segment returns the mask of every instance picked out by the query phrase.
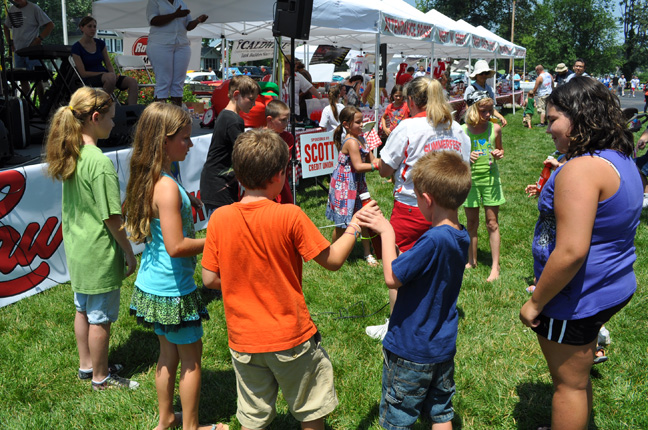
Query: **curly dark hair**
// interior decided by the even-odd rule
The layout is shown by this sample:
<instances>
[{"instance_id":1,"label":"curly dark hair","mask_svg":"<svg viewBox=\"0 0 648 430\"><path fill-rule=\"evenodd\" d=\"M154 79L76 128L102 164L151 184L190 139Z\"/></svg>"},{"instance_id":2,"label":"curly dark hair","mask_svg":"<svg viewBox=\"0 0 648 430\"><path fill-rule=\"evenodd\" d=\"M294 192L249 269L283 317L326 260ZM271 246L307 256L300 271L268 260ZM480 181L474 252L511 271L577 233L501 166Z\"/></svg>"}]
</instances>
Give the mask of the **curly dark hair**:
<instances>
[{"instance_id":1,"label":"curly dark hair","mask_svg":"<svg viewBox=\"0 0 648 430\"><path fill-rule=\"evenodd\" d=\"M627 125L621 110L618 98L614 96L610 90L597 80L589 77L575 77L565 84L553 90L547 100L547 107L552 106L564 114L571 120L572 128L570 135L570 143L566 155L567 159L587 153L592 154L596 151L606 149L614 149L628 156L632 155L634 148L634 138Z\"/></svg>"}]
</instances>

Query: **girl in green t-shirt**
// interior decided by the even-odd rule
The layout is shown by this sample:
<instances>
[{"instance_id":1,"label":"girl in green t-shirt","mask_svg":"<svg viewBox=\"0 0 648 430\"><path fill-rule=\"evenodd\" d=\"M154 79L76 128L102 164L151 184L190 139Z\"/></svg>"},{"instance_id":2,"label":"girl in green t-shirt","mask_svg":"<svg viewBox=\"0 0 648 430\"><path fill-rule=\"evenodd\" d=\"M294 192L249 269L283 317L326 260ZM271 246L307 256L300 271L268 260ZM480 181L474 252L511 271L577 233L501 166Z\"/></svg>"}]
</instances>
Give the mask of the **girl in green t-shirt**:
<instances>
[{"instance_id":1,"label":"girl in green t-shirt","mask_svg":"<svg viewBox=\"0 0 648 430\"><path fill-rule=\"evenodd\" d=\"M482 91L472 92L466 101L468 108L465 115L465 123L462 127L471 140L471 150L470 159L472 175L472 187L464 205L467 221L467 227L471 240L469 251L469 260L465 268L473 268L477 266L477 234L479 223L479 207L483 205L491 250L492 267L486 282L491 282L499 278L500 266L499 260L500 254L500 237L498 221L499 206L505 202L496 161L502 158L504 154L501 141L501 127L490 120L494 110L494 102L486 92Z\"/></svg>"},{"instance_id":2,"label":"girl in green t-shirt","mask_svg":"<svg viewBox=\"0 0 648 430\"><path fill-rule=\"evenodd\" d=\"M120 290L123 279L133 273L136 267L136 261L130 244L124 231L120 229L122 223L119 184L113 163L97 146L98 140L107 138L114 124L115 106L110 96L102 90L84 86L73 94L68 105L59 108L52 117L46 143L46 160L48 164L48 175L62 182L62 225L64 245L76 310L74 326L79 356L79 379L92 379L92 389L99 390L114 387L135 389L140 384L115 375L123 366L115 364L109 367L108 360L110 326L118 318Z\"/></svg>"}]
</instances>

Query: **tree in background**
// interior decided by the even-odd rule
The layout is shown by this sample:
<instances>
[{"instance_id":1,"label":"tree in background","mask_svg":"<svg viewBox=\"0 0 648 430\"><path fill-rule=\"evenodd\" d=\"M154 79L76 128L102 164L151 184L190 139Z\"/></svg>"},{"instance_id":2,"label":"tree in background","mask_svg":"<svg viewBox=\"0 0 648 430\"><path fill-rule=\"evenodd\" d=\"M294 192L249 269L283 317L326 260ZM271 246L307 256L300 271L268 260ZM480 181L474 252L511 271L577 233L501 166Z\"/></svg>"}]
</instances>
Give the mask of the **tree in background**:
<instances>
[{"instance_id":1,"label":"tree in background","mask_svg":"<svg viewBox=\"0 0 648 430\"><path fill-rule=\"evenodd\" d=\"M609 0L546 0L537 5L535 14L536 26L536 34L532 36L525 36L522 40L522 44L527 47L530 58L552 69L558 63L563 62L569 65L577 58L584 58L587 63L587 72L592 73L604 73L609 71L618 59L618 44L615 38L618 31L617 23L614 17L614 3Z\"/></svg>"},{"instance_id":2,"label":"tree in background","mask_svg":"<svg viewBox=\"0 0 648 430\"><path fill-rule=\"evenodd\" d=\"M423 12L433 9L455 20L462 19L476 27L480 25L510 41L511 25L512 0L474 0L458 1L436 0L416 0L416 7ZM515 40L520 40L518 35L527 34L532 28L533 23L531 19L536 6L536 0L516 0L515 25Z\"/></svg>"},{"instance_id":3,"label":"tree in background","mask_svg":"<svg viewBox=\"0 0 648 430\"><path fill-rule=\"evenodd\" d=\"M615 39L618 29L614 14L614 4L611 0L529 0L516 0L515 18L515 36L513 42L527 48L527 64L542 64L551 71L557 64L562 62L571 65L575 59L582 57L587 60L587 69L589 73L609 72L618 61L619 47ZM447 0L417 0L417 8L425 12L433 8L455 20L462 19L475 26L481 25L509 41L510 37L512 0L473 0L448 2ZM620 0L639 2L645 4L647 0Z\"/></svg>"},{"instance_id":4,"label":"tree in background","mask_svg":"<svg viewBox=\"0 0 648 430\"><path fill-rule=\"evenodd\" d=\"M43 44L63 44L62 8L62 4L61 0L28 0L33 3L37 4L49 17L53 22L55 26L53 31ZM77 30L76 23L82 17L92 13L92 0L66 0L67 24L68 33ZM98 25L101 25L99 21Z\"/></svg>"},{"instance_id":5,"label":"tree in background","mask_svg":"<svg viewBox=\"0 0 648 430\"><path fill-rule=\"evenodd\" d=\"M622 72L627 76L631 76L636 73L638 67L645 64L648 53L648 37L647 33L648 25L648 1L644 0L621 0L619 3L622 15L620 21L623 27L624 43L622 49L622 55L623 61L621 65Z\"/></svg>"}]
</instances>

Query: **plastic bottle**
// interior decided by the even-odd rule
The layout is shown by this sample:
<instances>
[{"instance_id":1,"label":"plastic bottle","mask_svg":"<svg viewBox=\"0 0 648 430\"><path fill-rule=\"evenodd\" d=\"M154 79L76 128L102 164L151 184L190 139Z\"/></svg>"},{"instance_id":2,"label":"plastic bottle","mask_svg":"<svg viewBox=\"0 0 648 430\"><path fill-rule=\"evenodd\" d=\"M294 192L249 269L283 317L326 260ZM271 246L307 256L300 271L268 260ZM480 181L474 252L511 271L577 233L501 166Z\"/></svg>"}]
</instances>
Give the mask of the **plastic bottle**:
<instances>
[{"instance_id":1,"label":"plastic bottle","mask_svg":"<svg viewBox=\"0 0 648 430\"><path fill-rule=\"evenodd\" d=\"M550 165L545 164L540 176L536 184L538 190L538 194L540 192L551 175L552 166L549 164ZM550 159L554 159L551 156L547 158Z\"/></svg>"},{"instance_id":2,"label":"plastic bottle","mask_svg":"<svg viewBox=\"0 0 648 430\"><path fill-rule=\"evenodd\" d=\"M377 259L382 259L382 243L380 235L371 229L368 229L368 233ZM367 205L371 201L371 197L369 192L365 192L359 195L363 206Z\"/></svg>"}]
</instances>

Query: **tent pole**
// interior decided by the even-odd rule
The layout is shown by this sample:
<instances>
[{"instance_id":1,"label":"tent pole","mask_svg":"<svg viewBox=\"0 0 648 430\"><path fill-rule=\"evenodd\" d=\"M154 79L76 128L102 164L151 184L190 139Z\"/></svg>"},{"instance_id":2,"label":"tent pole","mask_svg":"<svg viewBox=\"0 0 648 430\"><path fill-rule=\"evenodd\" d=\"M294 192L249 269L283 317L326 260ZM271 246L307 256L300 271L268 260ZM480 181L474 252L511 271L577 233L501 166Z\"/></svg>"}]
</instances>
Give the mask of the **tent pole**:
<instances>
[{"instance_id":1,"label":"tent pole","mask_svg":"<svg viewBox=\"0 0 648 430\"><path fill-rule=\"evenodd\" d=\"M63 43L64 45L68 45L68 40L67 21L66 0L61 0L62 14L62 23L63 39Z\"/></svg>"},{"instance_id":2,"label":"tent pole","mask_svg":"<svg viewBox=\"0 0 648 430\"><path fill-rule=\"evenodd\" d=\"M294 142L291 155L293 170L292 182L293 200L293 204L297 205L296 196L296 166L297 162L296 157L296 145L299 143L296 137L295 124L296 119L295 110L295 103L299 103L295 98L295 78L296 74L295 67L295 39L291 37L290 66L290 77L289 100L289 105L291 114L290 117L290 131L293 137L293 142Z\"/></svg>"},{"instance_id":3,"label":"tent pole","mask_svg":"<svg viewBox=\"0 0 648 430\"><path fill-rule=\"evenodd\" d=\"M468 80L468 86L470 86L472 82L471 81L470 74L471 74L473 70L472 65L472 41L470 41L469 48L469 54L468 52L469 57L469 61Z\"/></svg>"},{"instance_id":4,"label":"tent pole","mask_svg":"<svg viewBox=\"0 0 648 430\"><path fill-rule=\"evenodd\" d=\"M375 44L374 69L374 115L375 121L374 128L377 133L378 131L379 117L380 99L380 91L379 72L379 68L380 60L379 62L380 52L380 33L376 33ZM376 157L377 152L373 153Z\"/></svg>"},{"instance_id":5,"label":"tent pole","mask_svg":"<svg viewBox=\"0 0 648 430\"><path fill-rule=\"evenodd\" d=\"M523 68L523 76L526 76L526 56L524 57Z\"/></svg>"},{"instance_id":6,"label":"tent pole","mask_svg":"<svg viewBox=\"0 0 648 430\"><path fill-rule=\"evenodd\" d=\"M230 45L229 47L229 42L226 38L225 40L226 51L225 64L226 66L227 76L229 79L229 69L230 65L229 58L229 51Z\"/></svg>"},{"instance_id":7,"label":"tent pole","mask_svg":"<svg viewBox=\"0 0 648 430\"><path fill-rule=\"evenodd\" d=\"M223 82L226 78L226 62L225 64L226 58L226 40L224 34L221 34L221 72L222 70L221 77Z\"/></svg>"},{"instance_id":8,"label":"tent pole","mask_svg":"<svg viewBox=\"0 0 648 430\"><path fill-rule=\"evenodd\" d=\"M509 82L511 86L512 96L513 114L515 115L516 108L515 93L514 69L515 68L512 68L509 74ZM511 64L513 61L515 60L511 60Z\"/></svg>"},{"instance_id":9,"label":"tent pole","mask_svg":"<svg viewBox=\"0 0 648 430\"><path fill-rule=\"evenodd\" d=\"M431 54L430 61L431 59L430 66L431 77L434 77L434 64L437 60L435 56L435 44L432 40L431 45Z\"/></svg>"},{"instance_id":10,"label":"tent pole","mask_svg":"<svg viewBox=\"0 0 648 430\"><path fill-rule=\"evenodd\" d=\"M281 43L281 37L275 37L274 40L273 64L272 78L272 82L277 82L279 88L282 88L283 82L283 74L278 73L279 69L279 47Z\"/></svg>"}]
</instances>

